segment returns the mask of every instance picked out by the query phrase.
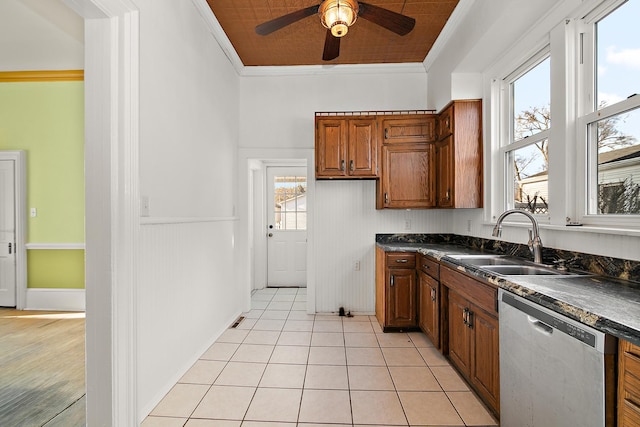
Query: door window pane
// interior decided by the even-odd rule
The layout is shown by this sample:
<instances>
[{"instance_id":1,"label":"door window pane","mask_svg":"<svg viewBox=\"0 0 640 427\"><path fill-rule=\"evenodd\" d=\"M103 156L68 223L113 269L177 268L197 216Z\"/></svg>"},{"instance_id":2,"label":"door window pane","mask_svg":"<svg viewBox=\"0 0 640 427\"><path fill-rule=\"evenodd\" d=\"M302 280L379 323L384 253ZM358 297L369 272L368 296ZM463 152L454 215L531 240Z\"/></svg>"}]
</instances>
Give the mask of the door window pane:
<instances>
[{"instance_id":1,"label":"door window pane","mask_svg":"<svg viewBox=\"0 0 640 427\"><path fill-rule=\"evenodd\" d=\"M307 226L307 213L306 201L307 181L305 176L276 176L274 179L274 208L275 228L281 230L306 230Z\"/></svg>"}]
</instances>

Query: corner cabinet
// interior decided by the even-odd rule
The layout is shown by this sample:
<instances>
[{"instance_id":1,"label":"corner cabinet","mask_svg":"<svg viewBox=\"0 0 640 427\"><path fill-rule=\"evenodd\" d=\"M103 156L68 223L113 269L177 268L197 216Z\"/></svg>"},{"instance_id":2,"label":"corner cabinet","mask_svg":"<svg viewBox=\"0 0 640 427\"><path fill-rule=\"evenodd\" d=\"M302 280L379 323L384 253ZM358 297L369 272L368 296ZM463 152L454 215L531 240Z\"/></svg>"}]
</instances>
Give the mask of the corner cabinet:
<instances>
[{"instance_id":1,"label":"corner cabinet","mask_svg":"<svg viewBox=\"0 0 640 427\"><path fill-rule=\"evenodd\" d=\"M438 141L435 145L436 169L437 182L436 187L436 206L440 208L481 208L483 204L483 167L482 132L482 107L481 100L460 100L449 103L438 115Z\"/></svg>"},{"instance_id":2,"label":"corner cabinet","mask_svg":"<svg viewBox=\"0 0 640 427\"><path fill-rule=\"evenodd\" d=\"M376 247L376 316L384 331L398 329L413 329L417 327L417 302L416 253L392 252L384 252L382 248Z\"/></svg>"},{"instance_id":3,"label":"corner cabinet","mask_svg":"<svg viewBox=\"0 0 640 427\"><path fill-rule=\"evenodd\" d=\"M359 116L355 117L331 116L329 117L316 117L316 142L315 146L316 166L316 178L321 179L342 178L378 178L378 136L377 121L375 117Z\"/></svg>"},{"instance_id":4,"label":"corner cabinet","mask_svg":"<svg viewBox=\"0 0 640 427\"><path fill-rule=\"evenodd\" d=\"M382 163L381 178L377 183L377 209L390 208L406 209L413 208L432 208L436 206L435 166L436 116L432 114L421 114L417 115L383 118L381 122L381 136L382 144L381 153Z\"/></svg>"},{"instance_id":5,"label":"corner cabinet","mask_svg":"<svg viewBox=\"0 0 640 427\"><path fill-rule=\"evenodd\" d=\"M443 348L443 353L448 354L450 360L492 410L499 415L499 328L497 306L497 288L474 279L445 266L440 269L440 280L447 309L446 336L443 340L446 344Z\"/></svg>"}]
</instances>

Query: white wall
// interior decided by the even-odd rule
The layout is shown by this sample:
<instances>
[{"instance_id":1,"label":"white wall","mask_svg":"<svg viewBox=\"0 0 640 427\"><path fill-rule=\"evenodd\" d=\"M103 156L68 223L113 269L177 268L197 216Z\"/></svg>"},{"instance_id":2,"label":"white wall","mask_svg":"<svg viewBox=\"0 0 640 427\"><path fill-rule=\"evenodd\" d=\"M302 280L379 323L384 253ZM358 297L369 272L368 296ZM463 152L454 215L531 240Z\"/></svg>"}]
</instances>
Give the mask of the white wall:
<instances>
[{"instance_id":1,"label":"white wall","mask_svg":"<svg viewBox=\"0 0 640 427\"><path fill-rule=\"evenodd\" d=\"M83 20L66 6L62 5L60 0L1 0L0 5L0 61L0 71L55 70L84 69L84 46L83 37L84 33Z\"/></svg>"},{"instance_id":2,"label":"white wall","mask_svg":"<svg viewBox=\"0 0 640 427\"><path fill-rule=\"evenodd\" d=\"M185 371L242 311L242 290L238 289L235 274L235 187L239 100L239 78L191 1L137 0L140 14L140 192L150 200L150 216L142 219L140 242L138 335L138 405L140 418L146 415Z\"/></svg>"},{"instance_id":3,"label":"white wall","mask_svg":"<svg viewBox=\"0 0 640 427\"><path fill-rule=\"evenodd\" d=\"M309 241L313 255L310 259L310 290L315 298L315 305L310 309L320 312L336 311L341 306L354 312L374 313L374 245L376 233L413 232L447 232L449 225L449 215L444 211L419 211L391 210L375 211L375 180L357 181L315 181L315 194L309 194L314 217L311 224ZM353 73L338 72L334 74L241 77L240 143L244 157L251 157L252 150L264 154L265 149L314 149L314 112L320 111L386 110L428 109L426 93L427 77L423 70L407 73L372 73L364 69ZM241 210L241 229L249 216ZM353 271L356 260L361 262L361 271ZM405 230L405 219L411 220L411 230Z\"/></svg>"}]
</instances>

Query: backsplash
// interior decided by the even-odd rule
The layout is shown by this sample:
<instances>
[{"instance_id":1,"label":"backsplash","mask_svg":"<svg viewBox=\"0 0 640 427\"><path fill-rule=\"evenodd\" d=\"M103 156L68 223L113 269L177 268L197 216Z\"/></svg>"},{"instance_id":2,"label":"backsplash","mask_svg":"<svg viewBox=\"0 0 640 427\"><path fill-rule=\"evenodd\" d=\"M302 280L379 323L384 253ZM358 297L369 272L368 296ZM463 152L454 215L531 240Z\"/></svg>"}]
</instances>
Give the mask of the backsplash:
<instances>
[{"instance_id":1,"label":"backsplash","mask_svg":"<svg viewBox=\"0 0 640 427\"><path fill-rule=\"evenodd\" d=\"M557 264L559 260L564 260L564 265L568 268L586 271L599 275L640 282L640 262L558 249L543 247L543 264ZM376 234L376 243L419 243L442 244L452 244L483 251L509 255L530 259L532 256L527 245L520 244L497 240L451 234Z\"/></svg>"}]
</instances>

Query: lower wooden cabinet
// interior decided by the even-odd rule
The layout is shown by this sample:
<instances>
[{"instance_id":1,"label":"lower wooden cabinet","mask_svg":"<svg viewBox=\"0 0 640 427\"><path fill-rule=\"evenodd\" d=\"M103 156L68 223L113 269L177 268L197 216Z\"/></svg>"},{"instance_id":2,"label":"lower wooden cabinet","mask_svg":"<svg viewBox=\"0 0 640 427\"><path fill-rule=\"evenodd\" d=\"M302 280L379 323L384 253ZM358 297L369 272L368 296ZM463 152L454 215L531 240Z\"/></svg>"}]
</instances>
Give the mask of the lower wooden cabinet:
<instances>
[{"instance_id":1,"label":"lower wooden cabinet","mask_svg":"<svg viewBox=\"0 0 640 427\"><path fill-rule=\"evenodd\" d=\"M441 267L440 278L447 309L447 336L442 339L447 341L443 349L453 364L466 379L484 401L495 413L499 415L499 333L498 314L496 309L497 295L497 289L463 274L446 267Z\"/></svg>"},{"instance_id":2,"label":"lower wooden cabinet","mask_svg":"<svg viewBox=\"0 0 640 427\"><path fill-rule=\"evenodd\" d=\"M619 340L618 365L618 396L617 403L618 427L640 427L640 347L624 340Z\"/></svg>"},{"instance_id":3,"label":"lower wooden cabinet","mask_svg":"<svg viewBox=\"0 0 640 427\"><path fill-rule=\"evenodd\" d=\"M417 303L416 254L400 252L385 252L380 248L376 248L376 316L383 330L400 329L416 329L418 324L417 317L418 312Z\"/></svg>"},{"instance_id":4,"label":"lower wooden cabinet","mask_svg":"<svg viewBox=\"0 0 640 427\"><path fill-rule=\"evenodd\" d=\"M436 348L440 349L440 296L439 281L420 270L418 272L418 292L419 308L418 323L420 328L432 342Z\"/></svg>"}]
</instances>

